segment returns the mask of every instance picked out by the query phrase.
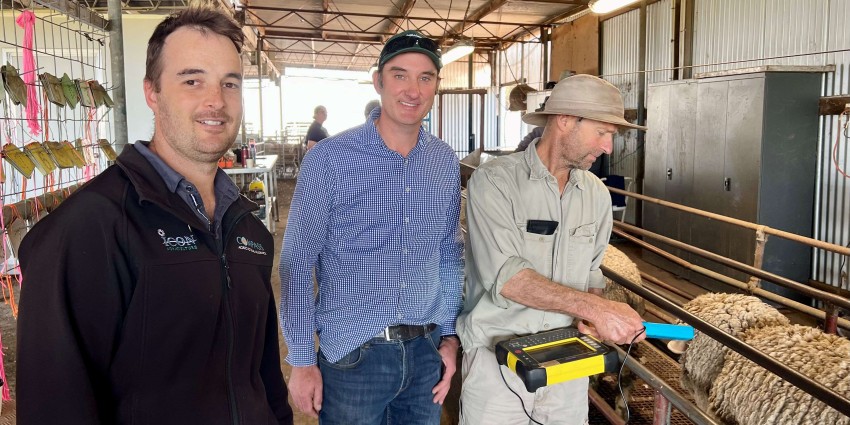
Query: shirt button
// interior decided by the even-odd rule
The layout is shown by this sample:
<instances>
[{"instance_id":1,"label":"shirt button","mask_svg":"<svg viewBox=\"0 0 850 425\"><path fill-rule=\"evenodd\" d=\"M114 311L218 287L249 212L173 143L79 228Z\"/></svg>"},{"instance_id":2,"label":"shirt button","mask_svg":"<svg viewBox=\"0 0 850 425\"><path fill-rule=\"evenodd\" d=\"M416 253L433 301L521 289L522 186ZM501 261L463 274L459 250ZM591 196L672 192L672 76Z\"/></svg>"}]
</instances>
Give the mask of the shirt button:
<instances>
[{"instance_id":1,"label":"shirt button","mask_svg":"<svg viewBox=\"0 0 850 425\"><path fill-rule=\"evenodd\" d=\"M411 191L410 187L406 187L405 190L405 192L409 192Z\"/></svg>"},{"instance_id":2,"label":"shirt button","mask_svg":"<svg viewBox=\"0 0 850 425\"><path fill-rule=\"evenodd\" d=\"M409 223L409 217L405 217L404 220L405 223Z\"/></svg>"},{"instance_id":3,"label":"shirt button","mask_svg":"<svg viewBox=\"0 0 850 425\"><path fill-rule=\"evenodd\" d=\"M402 315L401 313L397 315L397 318L400 319L398 320L403 319L403 313Z\"/></svg>"},{"instance_id":4,"label":"shirt button","mask_svg":"<svg viewBox=\"0 0 850 425\"><path fill-rule=\"evenodd\" d=\"M408 249L404 248L406 249L403 249L403 254L406 254L404 255L408 254L409 250L408 252Z\"/></svg>"},{"instance_id":5,"label":"shirt button","mask_svg":"<svg viewBox=\"0 0 850 425\"><path fill-rule=\"evenodd\" d=\"M403 281L400 285L401 288L406 288L406 285Z\"/></svg>"},{"instance_id":6,"label":"shirt button","mask_svg":"<svg viewBox=\"0 0 850 425\"><path fill-rule=\"evenodd\" d=\"M549 329L550 327L550 326L548 323L543 325L544 329Z\"/></svg>"}]
</instances>

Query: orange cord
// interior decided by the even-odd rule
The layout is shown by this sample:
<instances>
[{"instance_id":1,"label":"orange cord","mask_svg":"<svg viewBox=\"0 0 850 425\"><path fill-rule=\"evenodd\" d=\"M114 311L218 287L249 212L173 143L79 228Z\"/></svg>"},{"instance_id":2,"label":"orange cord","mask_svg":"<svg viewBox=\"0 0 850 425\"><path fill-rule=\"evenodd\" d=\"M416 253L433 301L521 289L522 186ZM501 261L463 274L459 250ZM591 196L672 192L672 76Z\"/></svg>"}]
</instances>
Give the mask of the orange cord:
<instances>
[{"instance_id":1,"label":"orange cord","mask_svg":"<svg viewBox=\"0 0 850 425\"><path fill-rule=\"evenodd\" d=\"M841 131L841 116L847 116L846 112L840 115L838 120L839 128L836 136L836 140L833 148L832 157L834 165L837 171L841 174L846 178L850 178L846 171L842 169L838 162L838 151L839 143L842 133L846 136L846 132L850 123L850 121L846 122L844 126L844 131Z\"/></svg>"}]
</instances>

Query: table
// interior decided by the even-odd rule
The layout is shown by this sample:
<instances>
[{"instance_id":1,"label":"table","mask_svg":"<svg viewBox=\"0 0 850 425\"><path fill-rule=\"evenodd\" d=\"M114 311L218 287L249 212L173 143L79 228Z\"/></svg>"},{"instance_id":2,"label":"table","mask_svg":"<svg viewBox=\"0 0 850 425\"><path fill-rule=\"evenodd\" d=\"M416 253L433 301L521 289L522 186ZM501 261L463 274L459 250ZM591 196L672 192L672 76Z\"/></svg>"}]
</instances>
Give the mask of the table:
<instances>
[{"instance_id":1,"label":"table","mask_svg":"<svg viewBox=\"0 0 850 425\"><path fill-rule=\"evenodd\" d=\"M254 166L248 168L236 167L223 169L224 172L233 178L238 175L243 183L246 178L253 175L260 175L265 187L266 209L267 207L266 217L262 221L273 235L275 232L275 223L279 220L276 184L276 179L274 173L274 169L278 159L278 155L257 155Z\"/></svg>"}]
</instances>

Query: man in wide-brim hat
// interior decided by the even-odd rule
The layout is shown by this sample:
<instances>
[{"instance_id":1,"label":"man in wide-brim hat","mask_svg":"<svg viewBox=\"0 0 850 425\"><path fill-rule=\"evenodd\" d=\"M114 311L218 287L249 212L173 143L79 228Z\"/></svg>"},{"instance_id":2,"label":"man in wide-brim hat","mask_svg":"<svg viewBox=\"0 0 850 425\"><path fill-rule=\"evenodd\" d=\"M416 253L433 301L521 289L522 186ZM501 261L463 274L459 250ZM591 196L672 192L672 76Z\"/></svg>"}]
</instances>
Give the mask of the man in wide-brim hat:
<instances>
[{"instance_id":1,"label":"man in wide-brim hat","mask_svg":"<svg viewBox=\"0 0 850 425\"><path fill-rule=\"evenodd\" d=\"M580 378L544 387L530 394L517 375L497 363L493 350L496 343L520 335L529 335L577 324L580 331L612 343L625 344L644 339L641 317L630 306L601 298L605 283L600 267L612 228L611 197L601 181L587 170L599 155L612 152L613 136L620 128L646 129L624 120L623 100L618 89L602 79L587 75L577 75L559 81L542 111L527 114L523 119L527 123L545 127L543 134L525 151L491 160L477 169L468 183L467 217L469 241L467 247L465 307L456 324L464 349L461 406L463 424L527 424L529 417L542 424L585 424L588 417L588 378Z\"/></svg>"}]
</instances>

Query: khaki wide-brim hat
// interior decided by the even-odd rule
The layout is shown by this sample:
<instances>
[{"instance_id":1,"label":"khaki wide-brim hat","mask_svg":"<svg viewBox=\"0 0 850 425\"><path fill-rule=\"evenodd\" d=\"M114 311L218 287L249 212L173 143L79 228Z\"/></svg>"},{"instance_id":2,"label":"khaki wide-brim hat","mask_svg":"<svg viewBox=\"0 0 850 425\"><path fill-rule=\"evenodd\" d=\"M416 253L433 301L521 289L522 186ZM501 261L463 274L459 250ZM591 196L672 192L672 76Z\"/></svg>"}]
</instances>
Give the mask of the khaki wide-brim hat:
<instances>
[{"instance_id":1,"label":"khaki wide-brim hat","mask_svg":"<svg viewBox=\"0 0 850 425\"><path fill-rule=\"evenodd\" d=\"M630 123L624 119L624 104L620 91L614 86L601 78L584 74L579 74L562 79L554 88L542 111L529 113L523 116L522 120L530 125L545 126L550 115L568 115L613 124L617 126L642 130L647 130L647 127Z\"/></svg>"}]
</instances>

